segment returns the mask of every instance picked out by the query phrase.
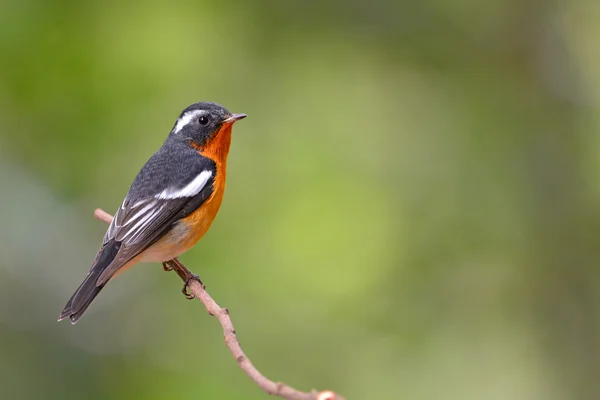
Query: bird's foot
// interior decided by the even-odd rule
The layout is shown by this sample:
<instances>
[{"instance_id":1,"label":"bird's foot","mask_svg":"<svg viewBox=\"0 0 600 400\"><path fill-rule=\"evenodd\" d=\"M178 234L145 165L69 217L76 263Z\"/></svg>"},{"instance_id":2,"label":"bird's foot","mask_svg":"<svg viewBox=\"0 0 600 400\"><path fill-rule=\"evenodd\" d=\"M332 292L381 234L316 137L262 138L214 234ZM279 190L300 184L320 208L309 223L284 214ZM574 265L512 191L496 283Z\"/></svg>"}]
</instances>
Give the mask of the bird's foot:
<instances>
[{"instance_id":1,"label":"bird's foot","mask_svg":"<svg viewBox=\"0 0 600 400\"><path fill-rule=\"evenodd\" d=\"M187 299L193 299L195 296L191 293L190 288L190 284L192 280L199 282L204 289L206 287L198 276L194 274L181 263L178 259L179 258L175 258L162 264L165 270L174 270L184 282L184 285L182 289L182 292Z\"/></svg>"},{"instance_id":2,"label":"bird's foot","mask_svg":"<svg viewBox=\"0 0 600 400\"><path fill-rule=\"evenodd\" d=\"M199 282L203 289L205 286L199 277L200 276L190 273L186 278L184 285L182 289L182 292L186 299L190 300L195 298L195 295L189 291L189 286L192 280Z\"/></svg>"}]
</instances>

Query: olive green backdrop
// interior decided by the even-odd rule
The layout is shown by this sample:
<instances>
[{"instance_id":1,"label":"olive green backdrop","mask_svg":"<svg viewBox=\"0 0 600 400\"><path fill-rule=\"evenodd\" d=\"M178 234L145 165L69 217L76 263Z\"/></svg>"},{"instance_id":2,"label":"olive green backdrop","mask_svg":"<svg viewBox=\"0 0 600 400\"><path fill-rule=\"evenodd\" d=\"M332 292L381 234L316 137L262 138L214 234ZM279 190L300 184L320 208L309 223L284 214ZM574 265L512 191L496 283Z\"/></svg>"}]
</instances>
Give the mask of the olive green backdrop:
<instances>
[{"instance_id":1,"label":"olive green backdrop","mask_svg":"<svg viewBox=\"0 0 600 400\"><path fill-rule=\"evenodd\" d=\"M442 0L410 1L183 1L159 2L3 0L0 9L0 399L267 399L237 367L224 345L220 328L198 303L184 300L179 279L156 264L139 265L107 286L77 326L55 319L86 273L106 227L91 217L96 206L114 213L138 169L161 144L181 110L192 102L209 99L250 117L235 125L226 198L211 232L181 260L202 277L212 295L223 306L229 307L244 349L259 369L270 377L301 389L331 388L353 399L591 400L600 398L600 117L600 3L591 1Z\"/></svg>"}]
</instances>

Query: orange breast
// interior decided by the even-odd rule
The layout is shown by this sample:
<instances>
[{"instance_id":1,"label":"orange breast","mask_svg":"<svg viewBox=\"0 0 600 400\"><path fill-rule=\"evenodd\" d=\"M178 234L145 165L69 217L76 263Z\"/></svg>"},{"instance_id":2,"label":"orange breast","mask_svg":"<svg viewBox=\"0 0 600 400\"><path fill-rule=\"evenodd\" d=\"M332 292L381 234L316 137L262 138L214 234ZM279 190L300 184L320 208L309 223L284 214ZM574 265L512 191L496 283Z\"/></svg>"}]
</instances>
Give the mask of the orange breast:
<instances>
[{"instance_id":1,"label":"orange breast","mask_svg":"<svg viewBox=\"0 0 600 400\"><path fill-rule=\"evenodd\" d=\"M201 239L210 227L218 212L223 198L225 185L225 180L224 176L219 184L215 180L213 193L201 207L187 217L183 219L180 223L186 226L189 230L184 240L179 243L186 250L193 246L197 241Z\"/></svg>"},{"instance_id":2,"label":"orange breast","mask_svg":"<svg viewBox=\"0 0 600 400\"><path fill-rule=\"evenodd\" d=\"M201 239L208 230L213 222L220 207L224 192L224 178L219 186L215 183L213 194L195 211L175 224L171 231L164 236L142 253L140 259L135 261L152 262L161 262L170 260L180 255L188 250Z\"/></svg>"}]
</instances>

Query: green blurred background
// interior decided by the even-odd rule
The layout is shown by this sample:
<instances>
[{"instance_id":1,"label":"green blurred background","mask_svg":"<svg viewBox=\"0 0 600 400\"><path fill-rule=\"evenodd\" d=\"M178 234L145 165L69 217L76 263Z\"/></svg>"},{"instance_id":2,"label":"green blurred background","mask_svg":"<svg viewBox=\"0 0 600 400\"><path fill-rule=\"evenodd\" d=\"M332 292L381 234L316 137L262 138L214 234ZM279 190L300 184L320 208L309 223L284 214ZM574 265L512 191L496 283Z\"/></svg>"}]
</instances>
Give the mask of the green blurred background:
<instances>
[{"instance_id":1,"label":"green blurred background","mask_svg":"<svg viewBox=\"0 0 600 400\"><path fill-rule=\"evenodd\" d=\"M250 117L235 125L227 189L221 212L209 234L181 260L202 277L214 299L230 309L244 349L263 374L301 389L331 388L353 399L566 399L600 399L600 134L600 1L441 0L409 1L151 1L146 3L6 0L0 4L0 361L0 399L266 399L240 370L224 345L220 328L198 303L183 299L180 280L154 263L136 267L109 284L79 324L57 323L55 318L86 273L107 226L91 218L96 206L114 213L139 168L162 143L180 111L192 102L209 99Z\"/></svg>"}]
</instances>

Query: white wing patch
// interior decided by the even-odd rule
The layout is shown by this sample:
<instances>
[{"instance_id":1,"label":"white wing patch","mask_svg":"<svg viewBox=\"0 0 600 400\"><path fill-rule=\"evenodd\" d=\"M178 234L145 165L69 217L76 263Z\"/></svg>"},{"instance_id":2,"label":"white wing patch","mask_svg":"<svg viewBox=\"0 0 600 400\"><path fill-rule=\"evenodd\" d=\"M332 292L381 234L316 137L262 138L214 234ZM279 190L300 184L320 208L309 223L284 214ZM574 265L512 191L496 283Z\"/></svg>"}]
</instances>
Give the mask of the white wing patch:
<instances>
[{"instance_id":1,"label":"white wing patch","mask_svg":"<svg viewBox=\"0 0 600 400\"><path fill-rule=\"evenodd\" d=\"M103 243L107 243L111 238L115 236L117 231L120 226L117 222L121 219L120 217L120 213L124 212L125 204L126 200L128 199L124 199L122 204L115 214L105 234L103 241Z\"/></svg>"},{"instance_id":2,"label":"white wing patch","mask_svg":"<svg viewBox=\"0 0 600 400\"><path fill-rule=\"evenodd\" d=\"M182 129L194 119L200 116L208 113L208 111L206 110L194 110L186 113L178 119L178 120L173 130L174 133L177 133Z\"/></svg>"},{"instance_id":3,"label":"white wing patch","mask_svg":"<svg viewBox=\"0 0 600 400\"><path fill-rule=\"evenodd\" d=\"M144 231L148 225L150 225L157 215L159 215L165 206L164 204L159 207L152 209L145 215L140 218L140 220L129 229L121 239L123 241L127 240L128 242L133 243L137 240Z\"/></svg>"},{"instance_id":4,"label":"white wing patch","mask_svg":"<svg viewBox=\"0 0 600 400\"><path fill-rule=\"evenodd\" d=\"M118 240L124 240L128 238L132 241L147 227L152 220L164 206L157 207L158 201L152 198L142 199L134 203L129 210L136 213L129 216L123 222L122 214L125 213L125 200L120 208L117 212L105 236L105 244L109 239L114 237Z\"/></svg>"},{"instance_id":5,"label":"white wing patch","mask_svg":"<svg viewBox=\"0 0 600 400\"><path fill-rule=\"evenodd\" d=\"M192 197L196 195L201 191L213 174L211 170L204 170L186 186L182 188L176 188L172 187L164 189L162 192L154 196L157 199L172 199L184 197Z\"/></svg>"},{"instance_id":6,"label":"white wing patch","mask_svg":"<svg viewBox=\"0 0 600 400\"><path fill-rule=\"evenodd\" d=\"M150 209L156 205L156 201L155 200L151 200L148 204L149 199L143 199L143 200L136 202L132 207L132 209L136 208L140 205L145 204L143 203L148 203L147 205L130 217L122 226L126 226L131 223L138 219L140 217L144 216Z\"/></svg>"}]
</instances>

